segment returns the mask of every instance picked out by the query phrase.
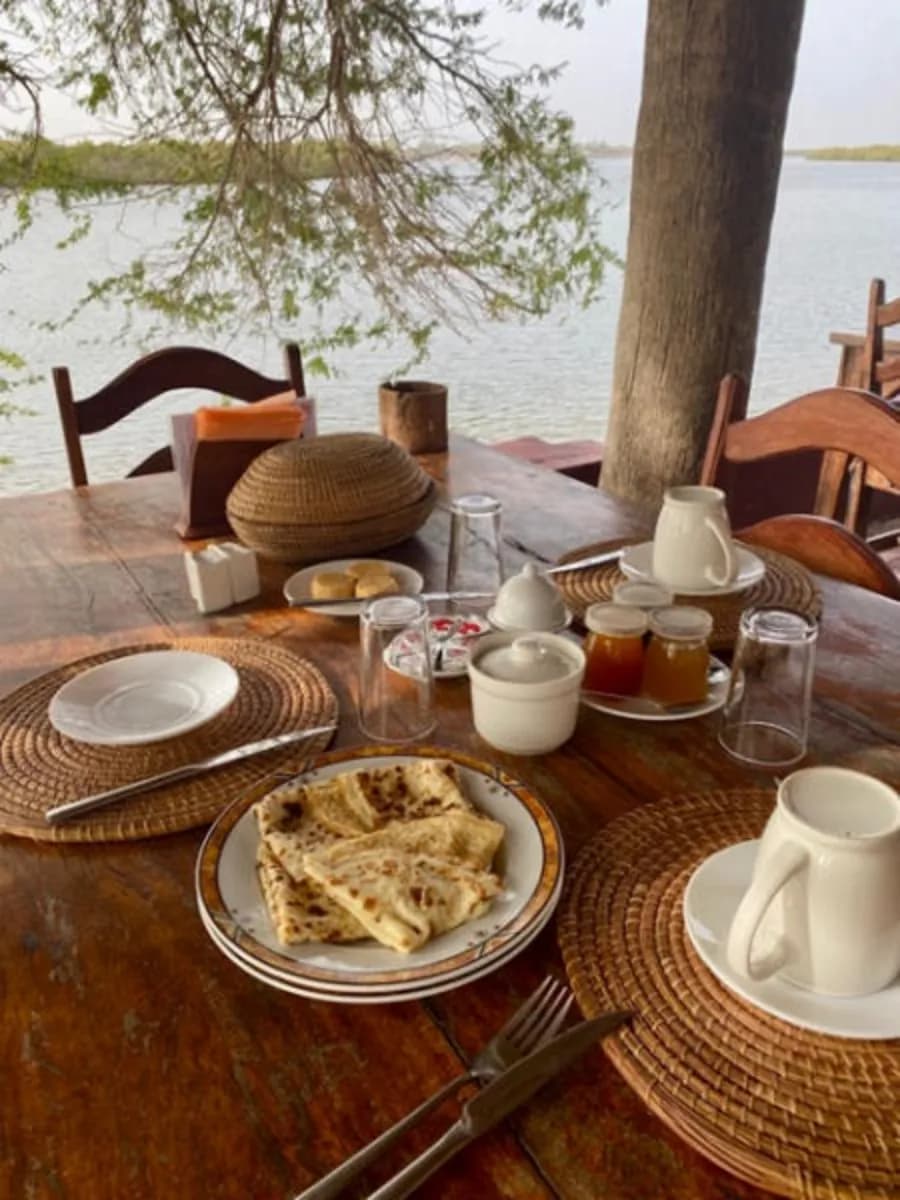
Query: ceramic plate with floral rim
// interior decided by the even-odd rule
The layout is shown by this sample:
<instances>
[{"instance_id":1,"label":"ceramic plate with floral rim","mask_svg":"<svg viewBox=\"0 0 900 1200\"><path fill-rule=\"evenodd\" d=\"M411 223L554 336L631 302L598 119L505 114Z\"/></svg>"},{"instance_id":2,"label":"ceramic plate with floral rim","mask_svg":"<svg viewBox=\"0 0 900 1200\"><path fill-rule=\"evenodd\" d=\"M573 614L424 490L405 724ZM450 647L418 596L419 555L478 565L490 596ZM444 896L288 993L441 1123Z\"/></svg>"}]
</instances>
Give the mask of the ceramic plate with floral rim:
<instances>
[{"instance_id":1,"label":"ceramic plate with floral rim","mask_svg":"<svg viewBox=\"0 0 900 1200\"><path fill-rule=\"evenodd\" d=\"M467 972L475 963L483 966L507 956L507 952L541 921L559 898L563 869L563 845L555 819L537 795L496 767L458 752L435 747L408 749L384 746L332 753L317 760L311 769L297 778L304 781L322 780L347 771L416 761L421 758L449 759L458 766L464 791L478 810L505 825L505 838L494 864L504 886L486 913L432 940L410 954L400 954L370 940L340 945L309 943L286 948L277 941L257 880L255 865L259 836L252 808L260 793L255 790L228 808L211 827L198 856L196 879L198 905L222 938L262 968L274 970L303 986L319 983L335 990L378 987L407 989L415 985L438 984Z\"/></svg>"},{"instance_id":2,"label":"ceramic plate with floral rim","mask_svg":"<svg viewBox=\"0 0 900 1200\"><path fill-rule=\"evenodd\" d=\"M429 623L429 629L432 669L435 678L452 678L466 674L469 655L469 648L473 639L490 630L491 626L486 619L476 614L459 617L447 614L432 616ZM390 668L406 675L415 675L420 659L420 638L416 632L410 631L400 635L392 641L385 652L385 661Z\"/></svg>"},{"instance_id":3,"label":"ceramic plate with floral rim","mask_svg":"<svg viewBox=\"0 0 900 1200\"><path fill-rule=\"evenodd\" d=\"M202 923L211 940L227 959L254 979L279 989L305 998L334 1003L375 1003L406 1002L423 998L470 984L502 967L526 948L541 932L551 918L562 889L560 885L555 896L540 919L526 929L502 956L485 963L477 959L467 970L422 984L392 985L337 985L333 987L306 980L301 983L289 972L262 966L259 962L221 934L200 903L198 907Z\"/></svg>"}]
</instances>

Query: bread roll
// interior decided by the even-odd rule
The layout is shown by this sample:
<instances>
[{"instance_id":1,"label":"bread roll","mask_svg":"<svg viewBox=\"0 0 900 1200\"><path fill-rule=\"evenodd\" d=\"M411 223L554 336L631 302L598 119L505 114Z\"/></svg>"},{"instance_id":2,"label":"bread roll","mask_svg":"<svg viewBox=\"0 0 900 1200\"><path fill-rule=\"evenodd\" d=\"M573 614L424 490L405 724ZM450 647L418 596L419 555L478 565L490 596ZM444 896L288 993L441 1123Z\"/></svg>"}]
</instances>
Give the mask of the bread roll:
<instances>
[{"instance_id":1,"label":"bread roll","mask_svg":"<svg viewBox=\"0 0 900 1200\"><path fill-rule=\"evenodd\" d=\"M366 598L400 593L400 585L394 577L386 574L378 575L373 574L358 578L355 582L355 597L360 598Z\"/></svg>"},{"instance_id":2,"label":"bread roll","mask_svg":"<svg viewBox=\"0 0 900 1200\"><path fill-rule=\"evenodd\" d=\"M364 560L356 562L350 564L345 570L348 575L355 579L359 579L366 578L373 575L380 576L390 576L390 571L386 564L377 560Z\"/></svg>"},{"instance_id":3,"label":"bread roll","mask_svg":"<svg viewBox=\"0 0 900 1200\"><path fill-rule=\"evenodd\" d=\"M312 597L316 599L341 599L354 598L354 580L348 575L342 572L326 571L313 574L311 587Z\"/></svg>"}]
</instances>

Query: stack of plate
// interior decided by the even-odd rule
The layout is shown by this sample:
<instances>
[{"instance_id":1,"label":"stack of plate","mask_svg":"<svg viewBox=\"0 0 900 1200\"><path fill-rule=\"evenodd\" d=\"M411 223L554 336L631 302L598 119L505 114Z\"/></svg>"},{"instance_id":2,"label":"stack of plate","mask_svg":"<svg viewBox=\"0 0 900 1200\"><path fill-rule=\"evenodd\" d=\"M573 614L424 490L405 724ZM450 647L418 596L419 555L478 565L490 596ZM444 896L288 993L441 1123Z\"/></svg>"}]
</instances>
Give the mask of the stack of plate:
<instances>
[{"instance_id":1,"label":"stack of plate","mask_svg":"<svg viewBox=\"0 0 900 1200\"><path fill-rule=\"evenodd\" d=\"M480 811L505 825L506 834L495 864L504 888L487 912L405 956L371 941L340 945L310 943L287 947L277 941L258 885L255 864L259 837L252 806L256 796L245 797L227 809L210 829L199 854L196 875L197 902L203 924L212 941L237 967L265 984L311 999L349 1003L380 1003L418 999L472 982L503 965L525 948L547 924L559 900L563 878L563 845L556 822L544 804L532 792L491 766L446 750L426 749L400 755L373 748L325 756L302 780L324 779L345 771L414 761L419 757L445 757L457 763L465 792Z\"/></svg>"}]
</instances>

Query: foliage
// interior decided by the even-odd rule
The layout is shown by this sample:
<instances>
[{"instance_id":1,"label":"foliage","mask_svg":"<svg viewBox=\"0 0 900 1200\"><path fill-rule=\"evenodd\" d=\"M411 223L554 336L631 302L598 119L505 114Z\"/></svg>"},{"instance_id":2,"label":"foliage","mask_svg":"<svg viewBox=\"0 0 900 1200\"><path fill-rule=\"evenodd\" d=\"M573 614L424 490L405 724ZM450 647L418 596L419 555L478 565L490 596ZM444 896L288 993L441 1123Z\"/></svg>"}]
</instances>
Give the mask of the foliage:
<instances>
[{"instance_id":1,"label":"foliage","mask_svg":"<svg viewBox=\"0 0 900 1200\"><path fill-rule=\"evenodd\" d=\"M404 336L420 355L436 322L459 326L479 316L540 315L562 299L590 303L609 259L589 197L590 163L574 142L571 119L548 108L544 92L556 71L496 63L481 31L486 9L450 0L33 0L0 0L0 13L15 36L0 42L0 88L32 108L30 133L4 143L3 166L21 228L28 227L34 190L49 187L73 215L75 237L84 231L84 200L118 190L133 172L159 194L180 185L185 212L183 230L163 257L135 259L123 273L94 281L87 298L141 306L185 324L225 327L261 318L323 351L368 337ZM124 176L103 144L63 152L41 139L40 89L51 84L76 97L87 112L120 122L128 135L117 149ZM540 15L578 25L583 5L574 0L541 0ZM462 162L442 150L460 141L477 142L477 155ZM377 316L359 298L360 287L375 296ZM524 9L528 0L503 0L509 9Z\"/></svg>"},{"instance_id":2,"label":"foliage","mask_svg":"<svg viewBox=\"0 0 900 1200\"><path fill-rule=\"evenodd\" d=\"M829 147L803 151L804 157L810 160L833 161L900 161L900 145L877 144L873 145L854 147Z\"/></svg>"}]
</instances>

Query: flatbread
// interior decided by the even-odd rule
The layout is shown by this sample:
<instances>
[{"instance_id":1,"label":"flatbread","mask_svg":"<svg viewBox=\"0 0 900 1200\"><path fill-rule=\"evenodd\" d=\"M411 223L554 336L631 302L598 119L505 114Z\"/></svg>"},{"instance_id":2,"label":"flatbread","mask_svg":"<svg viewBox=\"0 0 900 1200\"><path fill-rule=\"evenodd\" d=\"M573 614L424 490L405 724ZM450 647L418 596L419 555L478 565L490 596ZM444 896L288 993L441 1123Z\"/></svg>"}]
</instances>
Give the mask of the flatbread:
<instances>
[{"instance_id":1,"label":"flatbread","mask_svg":"<svg viewBox=\"0 0 900 1200\"><path fill-rule=\"evenodd\" d=\"M463 792L457 766L448 760L426 759L410 763L354 771L344 776L347 791L364 800L375 814L377 825L399 820L413 820L455 810L470 812L475 811Z\"/></svg>"},{"instance_id":2,"label":"flatbread","mask_svg":"<svg viewBox=\"0 0 900 1200\"><path fill-rule=\"evenodd\" d=\"M500 882L494 874L465 865L461 862L403 850L389 851L382 847L360 849L351 842L342 848L339 864L320 861L316 854L307 854L305 861L306 873L323 888L326 894L353 915L366 930L381 943L405 954L422 945L430 938L452 929L485 911L491 900L500 891Z\"/></svg>"},{"instance_id":3,"label":"flatbread","mask_svg":"<svg viewBox=\"0 0 900 1200\"><path fill-rule=\"evenodd\" d=\"M378 831L355 838L338 840L327 847L313 852L318 864L324 868L339 868L344 862L360 853L372 851L389 855L397 851L457 861L466 866L484 870L489 869L506 831L502 824L479 814L454 811L442 815L405 822L395 822Z\"/></svg>"},{"instance_id":4,"label":"flatbread","mask_svg":"<svg viewBox=\"0 0 900 1200\"><path fill-rule=\"evenodd\" d=\"M278 941L285 946L305 942L338 943L352 942L368 937L368 932L348 911L328 897L317 883L307 878L297 882L283 869L265 842L260 842L257 853L257 869L260 886Z\"/></svg>"}]
</instances>

